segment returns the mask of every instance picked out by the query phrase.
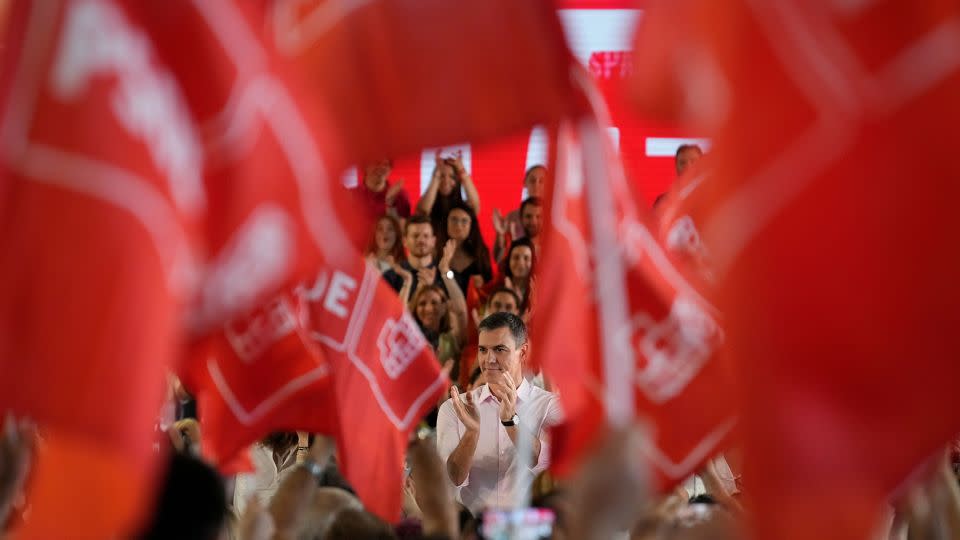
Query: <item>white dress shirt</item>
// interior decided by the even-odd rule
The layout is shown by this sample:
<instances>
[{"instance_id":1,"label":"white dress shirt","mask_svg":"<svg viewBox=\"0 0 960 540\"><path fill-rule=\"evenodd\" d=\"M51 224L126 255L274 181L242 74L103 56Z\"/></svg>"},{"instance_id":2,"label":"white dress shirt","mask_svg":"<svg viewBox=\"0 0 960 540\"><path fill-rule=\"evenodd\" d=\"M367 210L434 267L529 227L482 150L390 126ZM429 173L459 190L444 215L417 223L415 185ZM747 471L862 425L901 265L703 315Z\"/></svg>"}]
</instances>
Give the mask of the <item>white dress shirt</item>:
<instances>
[{"instance_id":1,"label":"white dress shirt","mask_svg":"<svg viewBox=\"0 0 960 540\"><path fill-rule=\"evenodd\" d=\"M266 507L282 481L293 469L296 464L295 448L291 449L284 457L283 462L278 466L274 459L272 450L261 444L257 443L250 447L249 454L255 471L236 475L233 504L237 515L242 515L251 496L256 496L261 504Z\"/></svg>"},{"instance_id":2,"label":"white dress shirt","mask_svg":"<svg viewBox=\"0 0 960 540\"><path fill-rule=\"evenodd\" d=\"M475 514L487 508L509 508L514 499L514 486L521 480L528 491L535 476L547 468L549 464L549 445L546 440L545 427L560 423L561 413L558 395L536 387L524 379L517 390L517 414L519 418L519 429L529 430L540 440L541 448L538 461L532 469L522 470L516 459L516 449L499 417L499 403L486 384L471 391L480 416L480 425L478 441L471 468L463 484L455 486L457 500ZM458 445L466 428L458 418L451 400L446 400L439 409L437 424L437 436L438 452L444 464ZM460 396L465 400L465 393Z\"/></svg>"}]
</instances>

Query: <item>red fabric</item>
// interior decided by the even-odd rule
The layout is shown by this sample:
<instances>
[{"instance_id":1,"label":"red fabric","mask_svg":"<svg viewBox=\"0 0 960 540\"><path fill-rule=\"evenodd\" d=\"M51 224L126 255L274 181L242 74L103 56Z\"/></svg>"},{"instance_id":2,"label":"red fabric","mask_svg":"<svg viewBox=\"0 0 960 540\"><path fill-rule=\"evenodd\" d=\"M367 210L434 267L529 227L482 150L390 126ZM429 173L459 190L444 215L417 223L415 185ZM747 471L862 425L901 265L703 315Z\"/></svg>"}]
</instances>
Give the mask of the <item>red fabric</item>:
<instances>
[{"instance_id":1,"label":"red fabric","mask_svg":"<svg viewBox=\"0 0 960 540\"><path fill-rule=\"evenodd\" d=\"M366 187L363 183L361 178L361 184L355 188L353 192L359 200L358 203L364 205L368 215L371 220L375 220L386 214L387 209L386 198L386 194L389 189L392 182L388 182L387 186L381 192L375 192ZM411 214L411 205L406 191L400 190L397 194L392 206L396 211L398 216L402 218L408 218Z\"/></svg>"},{"instance_id":2,"label":"red fabric","mask_svg":"<svg viewBox=\"0 0 960 540\"><path fill-rule=\"evenodd\" d=\"M337 163L335 148L322 138L322 117L302 115L276 61L234 3L160 5L151 2L69 2L57 4L17 4L13 9L0 73L4 129L2 173L3 279L0 288L0 367L0 407L30 417L63 446L39 462L33 517L22 533L25 538L100 538L129 535L151 494L152 424L162 396L165 369L172 368L186 328L194 338L266 300L282 286L312 273L320 259L347 251L349 235L339 233L325 178L328 163ZM83 486L83 498L63 486Z\"/></svg>"},{"instance_id":3,"label":"red fabric","mask_svg":"<svg viewBox=\"0 0 960 540\"><path fill-rule=\"evenodd\" d=\"M543 255L538 264L538 313L551 315L533 319L533 352L541 358L546 376L556 385L562 399L567 422L554 432L554 462L561 473L581 458L607 423L621 425L635 416L651 426L651 440L644 454L655 470L659 487L667 489L687 476L719 447L735 424L728 369L717 351L722 338L714 311L672 263L648 226L639 198L630 190L599 120L588 116L560 125L557 156ZM598 103L591 82L584 80L584 88L593 103Z\"/></svg>"},{"instance_id":4,"label":"red fabric","mask_svg":"<svg viewBox=\"0 0 960 540\"><path fill-rule=\"evenodd\" d=\"M352 261L323 268L314 282L297 290L305 323L332 368L338 426L337 437L340 465L346 477L369 510L392 522L399 520L404 456L410 433L425 414L436 405L449 383L432 351L409 312L405 311L394 292L383 280L377 270L358 257Z\"/></svg>"},{"instance_id":5,"label":"red fabric","mask_svg":"<svg viewBox=\"0 0 960 540\"><path fill-rule=\"evenodd\" d=\"M518 2L510 0L378 0L347 9L333 9L334 1L309 0L302 2L273 2L272 29L281 37L282 48L307 68L314 89L325 102L338 104L332 112L336 130L357 162L416 152L425 147L488 139L555 119L570 110L569 53L552 2L545 0ZM442 65L442 84L424 84L419 74L436 73Z\"/></svg>"},{"instance_id":6,"label":"red fabric","mask_svg":"<svg viewBox=\"0 0 960 540\"><path fill-rule=\"evenodd\" d=\"M636 47L663 47L638 67L637 97L648 109L668 114L690 112L670 97L705 88L724 89L700 95L710 113L718 161L716 175L693 192L686 208L700 228L717 274L718 305L727 316L729 341L745 382L746 479L756 512L756 538L868 539L882 502L925 458L940 450L960 429L960 395L954 386L960 372L952 330L958 323L960 257L955 249L958 161L930 157L953 155L955 126L960 117L958 53L960 9L955 2L933 0L913 3L875 2L845 7L813 2L747 2L669 1L649 14ZM677 77L678 36L697 69Z\"/></svg>"},{"instance_id":7,"label":"red fabric","mask_svg":"<svg viewBox=\"0 0 960 540\"><path fill-rule=\"evenodd\" d=\"M290 295L281 295L253 313L230 322L221 331L198 344L182 375L183 384L197 397L202 425L204 455L219 465L230 465L249 445L274 431L305 431L336 434L335 404L332 399L331 368L325 358L311 343L299 321L296 300Z\"/></svg>"}]
</instances>

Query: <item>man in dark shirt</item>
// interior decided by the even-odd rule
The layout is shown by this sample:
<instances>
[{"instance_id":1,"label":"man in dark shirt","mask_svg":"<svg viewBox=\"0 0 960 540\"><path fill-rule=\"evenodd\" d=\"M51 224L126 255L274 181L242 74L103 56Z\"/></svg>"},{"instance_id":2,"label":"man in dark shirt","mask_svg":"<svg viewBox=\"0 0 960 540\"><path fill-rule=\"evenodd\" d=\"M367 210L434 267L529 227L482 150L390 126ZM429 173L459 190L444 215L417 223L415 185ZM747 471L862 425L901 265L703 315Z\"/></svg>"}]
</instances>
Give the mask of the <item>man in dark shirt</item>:
<instances>
[{"instance_id":1,"label":"man in dark shirt","mask_svg":"<svg viewBox=\"0 0 960 540\"><path fill-rule=\"evenodd\" d=\"M403 241L408 254L406 259L400 262L400 266L412 274L411 294L417 290L422 270L424 275L433 275L432 281L446 290L442 278L437 271L435 257L436 239L430 218L421 214L415 214L405 223ZM383 274L384 278L392 288L399 292L403 286L403 278L392 269Z\"/></svg>"}]
</instances>

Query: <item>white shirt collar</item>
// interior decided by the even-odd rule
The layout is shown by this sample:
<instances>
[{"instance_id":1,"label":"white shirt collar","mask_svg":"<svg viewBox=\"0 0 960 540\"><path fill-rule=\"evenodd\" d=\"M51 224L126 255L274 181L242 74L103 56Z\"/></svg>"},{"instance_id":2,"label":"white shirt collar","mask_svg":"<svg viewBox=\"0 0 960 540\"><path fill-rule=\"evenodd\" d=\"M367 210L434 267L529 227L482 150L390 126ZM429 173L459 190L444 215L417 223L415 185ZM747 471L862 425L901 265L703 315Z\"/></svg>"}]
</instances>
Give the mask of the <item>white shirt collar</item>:
<instances>
[{"instance_id":1,"label":"white shirt collar","mask_svg":"<svg viewBox=\"0 0 960 540\"><path fill-rule=\"evenodd\" d=\"M521 384L517 389L517 394L518 402L528 400L532 387L525 377L521 376L522 380ZM479 393L476 397L479 404L490 398L495 397L489 390L488 384L485 384L479 388Z\"/></svg>"}]
</instances>

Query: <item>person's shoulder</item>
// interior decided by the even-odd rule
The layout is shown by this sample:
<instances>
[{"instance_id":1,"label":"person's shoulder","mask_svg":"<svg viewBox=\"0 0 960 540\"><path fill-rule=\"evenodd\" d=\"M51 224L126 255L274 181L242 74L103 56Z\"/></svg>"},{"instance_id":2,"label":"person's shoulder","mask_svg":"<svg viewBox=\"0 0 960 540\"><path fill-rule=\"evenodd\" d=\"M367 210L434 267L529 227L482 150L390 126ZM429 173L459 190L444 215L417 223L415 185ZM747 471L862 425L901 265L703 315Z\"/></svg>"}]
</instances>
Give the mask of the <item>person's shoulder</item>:
<instances>
[{"instance_id":1,"label":"person's shoulder","mask_svg":"<svg viewBox=\"0 0 960 540\"><path fill-rule=\"evenodd\" d=\"M529 399L537 401L549 401L558 400L559 398L558 394L554 393L532 384L528 380L529 388Z\"/></svg>"}]
</instances>

